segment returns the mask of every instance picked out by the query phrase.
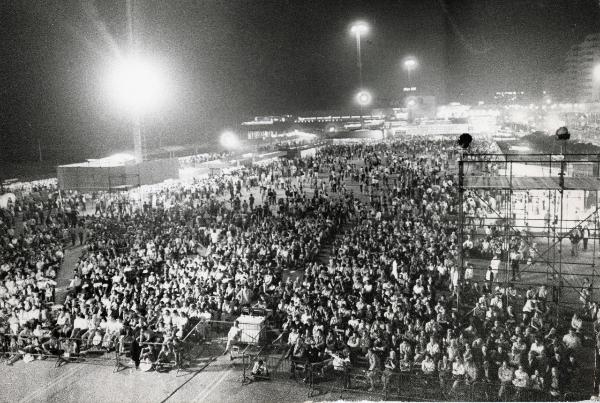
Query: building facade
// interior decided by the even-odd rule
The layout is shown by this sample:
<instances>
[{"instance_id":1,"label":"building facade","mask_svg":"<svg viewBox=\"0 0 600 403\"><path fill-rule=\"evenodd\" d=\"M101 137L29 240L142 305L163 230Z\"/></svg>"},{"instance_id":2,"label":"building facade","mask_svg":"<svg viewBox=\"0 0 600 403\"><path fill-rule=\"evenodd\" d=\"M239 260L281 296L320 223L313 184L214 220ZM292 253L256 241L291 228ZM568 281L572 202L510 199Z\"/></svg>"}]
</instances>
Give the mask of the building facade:
<instances>
[{"instance_id":1,"label":"building facade","mask_svg":"<svg viewBox=\"0 0 600 403\"><path fill-rule=\"evenodd\" d=\"M600 33L587 35L582 43L572 46L566 57L566 66L564 82L565 99L574 102L581 102L583 103L600 101Z\"/></svg>"}]
</instances>

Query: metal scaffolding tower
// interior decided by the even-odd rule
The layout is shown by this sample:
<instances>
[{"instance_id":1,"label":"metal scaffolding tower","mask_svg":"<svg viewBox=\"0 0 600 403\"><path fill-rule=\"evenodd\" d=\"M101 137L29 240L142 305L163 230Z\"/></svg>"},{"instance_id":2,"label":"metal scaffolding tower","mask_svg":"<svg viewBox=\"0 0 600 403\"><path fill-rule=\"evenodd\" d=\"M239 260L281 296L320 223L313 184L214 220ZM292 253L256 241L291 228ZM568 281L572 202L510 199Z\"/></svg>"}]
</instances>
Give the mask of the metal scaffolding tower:
<instances>
[{"instance_id":1,"label":"metal scaffolding tower","mask_svg":"<svg viewBox=\"0 0 600 403\"><path fill-rule=\"evenodd\" d=\"M600 154L478 154L465 153L458 159L459 205L459 264L462 281L467 267L472 275L470 282L486 283L486 273L495 254L501 263L491 287L511 288L523 294L531 287L547 286L557 319L563 313L581 312L593 302L600 286L595 260L598 246L598 192L600 188ZM464 301L461 289L457 303L459 308L469 308L470 301ZM587 240L583 240L584 233L588 235ZM523 256L533 256L524 261Z\"/></svg>"}]
</instances>

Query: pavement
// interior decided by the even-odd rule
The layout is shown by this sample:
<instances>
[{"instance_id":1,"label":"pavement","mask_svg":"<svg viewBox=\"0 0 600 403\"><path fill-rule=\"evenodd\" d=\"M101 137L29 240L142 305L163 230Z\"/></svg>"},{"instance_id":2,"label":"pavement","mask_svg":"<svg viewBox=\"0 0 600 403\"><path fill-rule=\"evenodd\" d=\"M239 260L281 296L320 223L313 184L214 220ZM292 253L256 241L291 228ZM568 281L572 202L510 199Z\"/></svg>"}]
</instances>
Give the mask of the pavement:
<instances>
[{"instance_id":1,"label":"pavement","mask_svg":"<svg viewBox=\"0 0 600 403\"><path fill-rule=\"evenodd\" d=\"M171 373L143 372L127 368L114 374L112 366L81 364L68 364L55 369L54 361L17 362L11 367L0 365L0 402L27 402L137 402L159 403L168 402L302 402L308 400L308 387L300 382L290 381L265 381L242 385L241 361L230 361L228 356L217 357L203 370L191 373ZM309 400L336 400L335 396L325 394Z\"/></svg>"}]
</instances>

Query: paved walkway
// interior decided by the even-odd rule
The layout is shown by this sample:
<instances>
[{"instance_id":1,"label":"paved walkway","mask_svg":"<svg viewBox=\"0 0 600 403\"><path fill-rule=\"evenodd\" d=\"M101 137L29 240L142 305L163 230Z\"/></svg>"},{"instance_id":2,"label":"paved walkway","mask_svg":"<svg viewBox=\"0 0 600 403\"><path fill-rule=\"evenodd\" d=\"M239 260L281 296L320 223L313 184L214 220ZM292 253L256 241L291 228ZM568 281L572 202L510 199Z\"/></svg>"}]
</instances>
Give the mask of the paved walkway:
<instances>
[{"instance_id":1,"label":"paved walkway","mask_svg":"<svg viewBox=\"0 0 600 403\"><path fill-rule=\"evenodd\" d=\"M80 255L81 257L82 246L75 246L66 248L63 262L60 269L58 271L56 279L57 285L55 296L55 302L58 304L63 304L67 294L67 288L73 275L75 267L78 262Z\"/></svg>"}]
</instances>

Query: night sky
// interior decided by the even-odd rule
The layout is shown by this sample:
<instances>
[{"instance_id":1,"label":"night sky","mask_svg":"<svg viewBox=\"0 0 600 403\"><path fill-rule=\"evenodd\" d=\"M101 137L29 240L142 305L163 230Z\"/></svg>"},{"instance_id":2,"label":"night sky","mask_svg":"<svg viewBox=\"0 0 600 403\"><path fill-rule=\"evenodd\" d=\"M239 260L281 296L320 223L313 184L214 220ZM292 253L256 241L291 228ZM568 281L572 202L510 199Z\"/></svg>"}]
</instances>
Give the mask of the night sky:
<instances>
[{"instance_id":1,"label":"night sky","mask_svg":"<svg viewBox=\"0 0 600 403\"><path fill-rule=\"evenodd\" d=\"M170 90L160 111L144 118L144 131L151 146L161 144L211 143L223 128L233 127L250 116L352 107L352 96L358 87L355 42L348 32L351 22L361 18L371 24L371 32L363 42L364 83L374 92L376 105L386 106L402 97L400 89L408 83L400 64L401 57L411 54L418 58L421 64L412 81L424 93L437 95L440 100L468 102L488 98L493 91L515 89L536 90L545 74L560 71L567 49L591 33L600 31L600 14L598 0L416 0L412 1L294 0L165 0L161 1L137 0L136 25L141 48L161 63L167 72ZM36 158L38 140L46 159L65 162L104 156L108 153L132 149L127 115L116 109L104 88L104 77L117 48L127 49L125 1L16 0L0 2L0 94L0 159L22 162Z\"/></svg>"}]
</instances>

